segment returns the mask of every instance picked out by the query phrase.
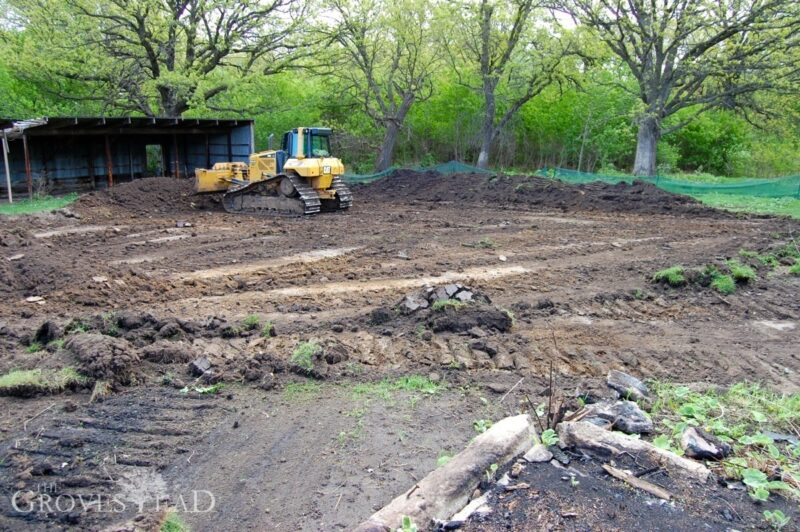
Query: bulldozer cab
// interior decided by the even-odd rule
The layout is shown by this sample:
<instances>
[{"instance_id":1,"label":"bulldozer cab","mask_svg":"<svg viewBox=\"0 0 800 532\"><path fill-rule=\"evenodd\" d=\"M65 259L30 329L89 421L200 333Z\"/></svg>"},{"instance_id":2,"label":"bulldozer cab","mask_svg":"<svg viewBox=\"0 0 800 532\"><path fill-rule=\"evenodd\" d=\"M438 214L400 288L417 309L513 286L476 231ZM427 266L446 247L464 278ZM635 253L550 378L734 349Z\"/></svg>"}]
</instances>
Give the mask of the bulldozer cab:
<instances>
[{"instance_id":1,"label":"bulldozer cab","mask_svg":"<svg viewBox=\"0 0 800 532\"><path fill-rule=\"evenodd\" d=\"M330 141L331 129L325 128L311 127L313 128L298 128L285 133L283 138L282 149L286 154L288 158L323 158L331 156Z\"/></svg>"}]
</instances>

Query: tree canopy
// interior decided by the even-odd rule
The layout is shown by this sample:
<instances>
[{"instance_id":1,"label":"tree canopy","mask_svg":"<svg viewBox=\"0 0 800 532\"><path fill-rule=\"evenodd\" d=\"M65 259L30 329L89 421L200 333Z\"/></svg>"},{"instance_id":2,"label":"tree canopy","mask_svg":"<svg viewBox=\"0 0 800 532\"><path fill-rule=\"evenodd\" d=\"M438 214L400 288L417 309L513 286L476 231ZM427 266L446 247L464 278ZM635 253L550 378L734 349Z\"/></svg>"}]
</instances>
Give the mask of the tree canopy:
<instances>
[{"instance_id":1,"label":"tree canopy","mask_svg":"<svg viewBox=\"0 0 800 532\"><path fill-rule=\"evenodd\" d=\"M725 175L767 176L800 173L800 101L797 96L800 67L800 6L788 0L463 0L21 0L0 0L0 115L19 118L49 115L104 115L256 117L256 143L263 147L269 134L304 125L334 126L336 148L351 170L366 172L400 163L427 163L456 159L483 166L534 169L543 166L565 166L587 171L625 170L648 175L679 170L712 172Z\"/></svg>"}]
</instances>

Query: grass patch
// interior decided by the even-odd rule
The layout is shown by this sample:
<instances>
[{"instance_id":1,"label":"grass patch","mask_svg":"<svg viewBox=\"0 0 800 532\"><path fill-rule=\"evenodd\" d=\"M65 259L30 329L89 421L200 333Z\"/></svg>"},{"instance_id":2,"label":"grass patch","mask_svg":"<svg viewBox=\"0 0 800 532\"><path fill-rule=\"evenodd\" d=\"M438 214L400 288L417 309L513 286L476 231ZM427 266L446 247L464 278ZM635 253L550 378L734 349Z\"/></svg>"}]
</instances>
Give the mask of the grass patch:
<instances>
[{"instance_id":1,"label":"grass patch","mask_svg":"<svg viewBox=\"0 0 800 532\"><path fill-rule=\"evenodd\" d=\"M495 243L490 237L485 237L474 243L467 243L461 244L465 247L484 249L492 249L496 247Z\"/></svg>"},{"instance_id":2,"label":"grass patch","mask_svg":"<svg viewBox=\"0 0 800 532\"><path fill-rule=\"evenodd\" d=\"M78 193L72 193L62 196L51 196L35 197L31 199L20 200L10 204L6 203L0 204L0 215L13 216L54 210L62 208L72 203L78 199Z\"/></svg>"},{"instance_id":3,"label":"grass patch","mask_svg":"<svg viewBox=\"0 0 800 532\"><path fill-rule=\"evenodd\" d=\"M748 283L756 279L756 273L754 269L748 266L742 264L738 261L733 259L726 262L726 263L734 280L740 283Z\"/></svg>"},{"instance_id":4,"label":"grass patch","mask_svg":"<svg viewBox=\"0 0 800 532\"><path fill-rule=\"evenodd\" d=\"M799 260L789 269L789 273L792 275L800 276L800 260Z\"/></svg>"},{"instance_id":5,"label":"grass patch","mask_svg":"<svg viewBox=\"0 0 800 532\"><path fill-rule=\"evenodd\" d=\"M652 278L652 282L665 282L671 286L676 287L683 286L686 282L685 272L684 267L677 265L661 270L655 273Z\"/></svg>"},{"instance_id":6,"label":"grass patch","mask_svg":"<svg viewBox=\"0 0 800 532\"><path fill-rule=\"evenodd\" d=\"M748 486L750 495L756 500L766 500L771 492L778 491L796 500L800 500L800 447L773 438L772 433L793 435L800 421L800 394L779 395L752 384L737 384L722 392L713 391L695 392L686 387L656 382L652 385L656 399L651 413L661 434L653 441L657 445L683 455L679 445L681 435L686 428L692 426L700 427L733 446L733 455L720 463L711 465L723 476L742 480Z\"/></svg>"},{"instance_id":7,"label":"grass patch","mask_svg":"<svg viewBox=\"0 0 800 532\"><path fill-rule=\"evenodd\" d=\"M314 367L313 360L314 356L321 351L321 346L317 343L312 341L300 343L294 350L290 360L292 364L308 372L312 371Z\"/></svg>"},{"instance_id":8,"label":"grass patch","mask_svg":"<svg viewBox=\"0 0 800 532\"><path fill-rule=\"evenodd\" d=\"M171 511L167 513L166 518L162 524L160 528L160 532L189 532L189 528L175 511Z\"/></svg>"},{"instance_id":9,"label":"grass patch","mask_svg":"<svg viewBox=\"0 0 800 532\"><path fill-rule=\"evenodd\" d=\"M32 370L17 370L0 376L0 395L17 396L25 397L41 393L58 393L69 388L75 388L87 385L88 378L78 373L75 369L68 367L57 371L36 369Z\"/></svg>"},{"instance_id":10,"label":"grass patch","mask_svg":"<svg viewBox=\"0 0 800 532\"><path fill-rule=\"evenodd\" d=\"M42 344L38 342L32 342L26 349L27 354L28 353L36 353L42 350L43 348Z\"/></svg>"},{"instance_id":11,"label":"grass patch","mask_svg":"<svg viewBox=\"0 0 800 532\"><path fill-rule=\"evenodd\" d=\"M432 395L440 392L445 386L437 382L432 381L426 377L415 375L401 377L396 379L384 379L375 383L358 383L353 388L353 394L355 398L367 396L377 396L384 400L391 400L394 392L402 391Z\"/></svg>"},{"instance_id":12,"label":"grass patch","mask_svg":"<svg viewBox=\"0 0 800 532\"><path fill-rule=\"evenodd\" d=\"M438 300L433 303L431 307L432 311L442 311L447 308L452 308L457 310L465 306L466 304L460 301L450 299L444 300Z\"/></svg>"},{"instance_id":13,"label":"grass patch","mask_svg":"<svg viewBox=\"0 0 800 532\"><path fill-rule=\"evenodd\" d=\"M735 212L741 212L780 215L789 216L795 218L800 218L800 199L788 197L775 198L709 193L710 194L695 195L694 197L703 203L709 206Z\"/></svg>"},{"instance_id":14,"label":"grass patch","mask_svg":"<svg viewBox=\"0 0 800 532\"><path fill-rule=\"evenodd\" d=\"M284 398L289 401L296 400L309 400L317 396L320 392L322 388L321 384L313 382L306 382L304 383L289 383L284 387L283 394Z\"/></svg>"},{"instance_id":15,"label":"grass patch","mask_svg":"<svg viewBox=\"0 0 800 532\"><path fill-rule=\"evenodd\" d=\"M250 314L244 319L242 323L242 328L245 330L250 331L258 329L261 325L261 320L259 316L254 314Z\"/></svg>"},{"instance_id":16,"label":"grass patch","mask_svg":"<svg viewBox=\"0 0 800 532\"><path fill-rule=\"evenodd\" d=\"M718 292L722 294L728 295L734 293L736 290L736 283L734 279L731 275L719 274L713 278L711 283L711 287Z\"/></svg>"},{"instance_id":17,"label":"grass patch","mask_svg":"<svg viewBox=\"0 0 800 532\"><path fill-rule=\"evenodd\" d=\"M267 338L275 336L274 324L270 321L266 321L261 328L261 336Z\"/></svg>"}]
</instances>

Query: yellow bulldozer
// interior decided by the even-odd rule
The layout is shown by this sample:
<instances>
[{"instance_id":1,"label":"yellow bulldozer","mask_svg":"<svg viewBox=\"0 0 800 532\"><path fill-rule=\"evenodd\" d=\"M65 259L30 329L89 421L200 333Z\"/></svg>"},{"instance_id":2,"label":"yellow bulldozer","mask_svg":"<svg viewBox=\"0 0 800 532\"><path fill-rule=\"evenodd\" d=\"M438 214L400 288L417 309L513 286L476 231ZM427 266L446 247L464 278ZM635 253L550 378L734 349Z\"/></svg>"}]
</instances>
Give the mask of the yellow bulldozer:
<instances>
[{"instance_id":1,"label":"yellow bulldozer","mask_svg":"<svg viewBox=\"0 0 800 532\"><path fill-rule=\"evenodd\" d=\"M196 169L195 188L196 193L223 192L223 206L228 213L304 215L348 209L352 204L352 194L341 178L345 168L339 158L331 157L330 144L331 129L315 127L299 127L283 134L282 149L265 151L252 154L249 159L249 164L242 162L225 162L215 164L212 169Z\"/></svg>"}]
</instances>

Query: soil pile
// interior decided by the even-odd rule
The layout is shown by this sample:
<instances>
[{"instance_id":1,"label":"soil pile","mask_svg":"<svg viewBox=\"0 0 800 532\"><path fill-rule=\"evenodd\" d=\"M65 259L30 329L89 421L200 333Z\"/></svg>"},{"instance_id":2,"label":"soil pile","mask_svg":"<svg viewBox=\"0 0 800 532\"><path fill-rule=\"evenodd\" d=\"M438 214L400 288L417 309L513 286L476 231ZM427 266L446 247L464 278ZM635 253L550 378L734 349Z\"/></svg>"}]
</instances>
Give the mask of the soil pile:
<instances>
[{"instance_id":1,"label":"soil pile","mask_svg":"<svg viewBox=\"0 0 800 532\"><path fill-rule=\"evenodd\" d=\"M189 179L164 177L138 179L118 185L108 190L93 192L82 196L74 206L78 210L112 206L121 207L138 214L168 214L213 209L219 207L219 198L215 195L196 195L193 190L193 180Z\"/></svg>"},{"instance_id":2,"label":"soil pile","mask_svg":"<svg viewBox=\"0 0 800 532\"><path fill-rule=\"evenodd\" d=\"M729 218L734 215L706 207L692 198L667 192L649 183L638 181L631 183L608 184L600 182L576 185L533 176L489 176L482 174L441 174L437 172L417 172L406 170L397 170L388 176L360 188L360 193L373 200L390 199L405 199L440 202L475 203L486 203L498 206L528 206L571 211L632 212L647 214L676 214L724 218Z\"/></svg>"},{"instance_id":3,"label":"soil pile","mask_svg":"<svg viewBox=\"0 0 800 532\"><path fill-rule=\"evenodd\" d=\"M74 354L78 361L78 372L95 380L102 380L122 384L129 384L133 383L139 360L138 355L127 341L100 334L90 333L81 333L70 338L65 347Z\"/></svg>"}]
</instances>

